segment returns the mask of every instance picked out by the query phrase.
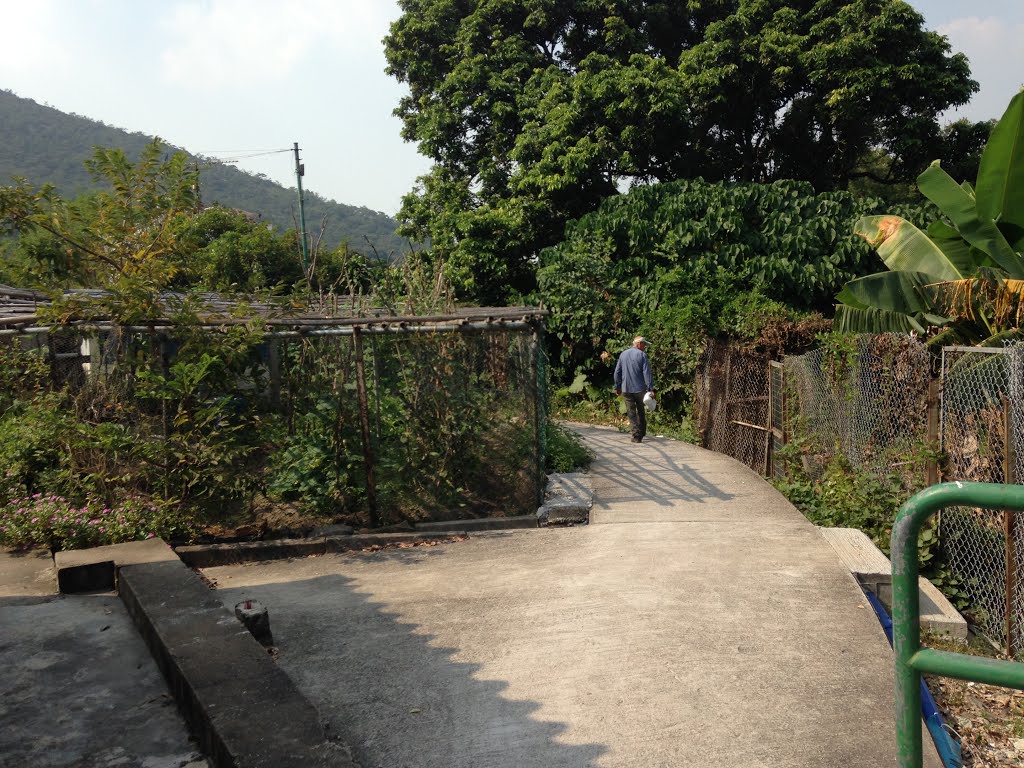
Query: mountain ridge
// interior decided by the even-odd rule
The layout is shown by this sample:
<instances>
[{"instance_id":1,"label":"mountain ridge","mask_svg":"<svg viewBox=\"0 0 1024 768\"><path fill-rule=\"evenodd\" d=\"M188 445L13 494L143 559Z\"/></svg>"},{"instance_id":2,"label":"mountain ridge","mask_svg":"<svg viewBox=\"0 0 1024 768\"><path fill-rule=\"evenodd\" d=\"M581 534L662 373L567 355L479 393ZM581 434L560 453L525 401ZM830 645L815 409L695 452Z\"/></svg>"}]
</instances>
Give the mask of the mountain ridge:
<instances>
[{"instance_id":1,"label":"mountain ridge","mask_svg":"<svg viewBox=\"0 0 1024 768\"><path fill-rule=\"evenodd\" d=\"M121 148L131 157L136 157L140 149L155 137L138 132L130 132L81 115L68 113L0 88L0 184L9 184L12 177L23 177L36 186L51 182L67 198L99 187L82 165L96 146ZM265 177L247 172L167 143L169 150L180 150L200 166L200 193L204 202L218 204L256 214L281 231L297 226L298 214L297 189L285 187ZM397 221L383 213L326 199L314 192L304 190L307 231L318 234L322 221L327 221L322 244L330 249L345 241L356 251L383 256L400 254L409 250L409 244L395 235Z\"/></svg>"}]
</instances>

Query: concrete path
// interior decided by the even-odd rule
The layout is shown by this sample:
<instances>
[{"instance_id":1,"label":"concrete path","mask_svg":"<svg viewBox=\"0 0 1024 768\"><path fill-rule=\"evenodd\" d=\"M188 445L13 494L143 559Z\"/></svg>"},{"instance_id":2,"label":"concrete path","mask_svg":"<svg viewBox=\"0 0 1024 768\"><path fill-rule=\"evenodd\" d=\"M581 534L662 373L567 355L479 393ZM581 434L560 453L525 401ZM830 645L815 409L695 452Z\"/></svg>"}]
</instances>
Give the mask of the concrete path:
<instances>
[{"instance_id":1,"label":"concrete path","mask_svg":"<svg viewBox=\"0 0 1024 768\"><path fill-rule=\"evenodd\" d=\"M595 502L591 526L477 535L458 543L207 569L227 607L251 597L268 606L280 664L318 709L331 734L349 745L364 768L660 767L771 766L890 768L895 762L891 651L864 597L829 545L801 515L757 475L731 459L666 439L653 438L637 446L612 429L579 428L599 457L592 469Z\"/></svg>"},{"instance_id":2,"label":"concrete path","mask_svg":"<svg viewBox=\"0 0 1024 768\"><path fill-rule=\"evenodd\" d=\"M9 595L8 583L0 582L0 768L208 768L209 764L189 738L170 692L120 600L113 594L29 597L23 589Z\"/></svg>"}]
</instances>

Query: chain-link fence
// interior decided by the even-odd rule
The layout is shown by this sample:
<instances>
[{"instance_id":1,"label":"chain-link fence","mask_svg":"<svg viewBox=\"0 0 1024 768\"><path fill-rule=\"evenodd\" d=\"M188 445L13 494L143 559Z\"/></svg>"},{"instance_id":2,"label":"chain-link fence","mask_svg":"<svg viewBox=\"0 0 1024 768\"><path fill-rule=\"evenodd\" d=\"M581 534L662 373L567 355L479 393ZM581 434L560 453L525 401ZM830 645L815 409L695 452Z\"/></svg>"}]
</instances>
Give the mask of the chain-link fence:
<instances>
[{"instance_id":1,"label":"chain-link fence","mask_svg":"<svg viewBox=\"0 0 1024 768\"><path fill-rule=\"evenodd\" d=\"M927 445L930 371L929 353L921 343L911 338L894 334L856 336L851 346L823 348L800 356L787 357L784 362L785 392L789 395L786 408L791 440L798 440L804 470L813 477L832 461L839 459L857 471L881 474L896 472L902 475L922 474L926 459L920 450Z\"/></svg>"},{"instance_id":2,"label":"chain-link fence","mask_svg":"<svg viewBox=\"0 0 1024 768\"><path fill-rule=\"evenodd\" d=\"M946 457L944 480L994 483L1018 483L1024 475L1019 448L1024 431L1024 407L1021 372L1024 347L999 348L945 347L942 356L942 447ZM972 617L988 636L1017 655L1024 649L1024 586L1021 582L1024 539L1019 518L1010 512L960 507L945 509L941 515L941 539L947 559L972 604Z\"/></svg>"},{"instance_id":3,"label":"chain-link fence","mask_svg":"<svg viewBox=\"0 0 1024 768\"><path fill-rule=\"evenodd\" d=\"M516 320L413 318L309 327L279 325L268 331L239 324L218 328L73 328L7 332L0 336L0 363L9 373L34 368L40 381L6 397L19 398L25 418L16 428L30 430L46 461L33 463L27 452L9 445L9 493L58 490L111 497L136 493L191 504L216 514L247 505L290 505L361 525L385 525L404 521L526 514L535 511L543 492L544 378L539 313ZM54 441L35 431L44 424L61 425Z\"/></svg>"}]
</instances>

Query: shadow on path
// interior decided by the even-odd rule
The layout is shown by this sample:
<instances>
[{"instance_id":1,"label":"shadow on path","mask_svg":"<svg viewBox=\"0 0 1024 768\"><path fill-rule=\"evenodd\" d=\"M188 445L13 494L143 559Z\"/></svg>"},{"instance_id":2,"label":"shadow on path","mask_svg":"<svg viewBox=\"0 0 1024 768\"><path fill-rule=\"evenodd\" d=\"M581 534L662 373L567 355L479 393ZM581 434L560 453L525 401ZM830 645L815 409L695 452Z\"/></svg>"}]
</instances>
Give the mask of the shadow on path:
<instances>
[{"instance_id":1,"label":"shadow on path","mask_svg":"<svg viewBox=\"0 0 1024 768\"><path fill-rule=\"evenodd\" d=\"M631 443L627 434L573 424L572 428L583 437L586 443L597 456L590 471L601 483L601 494L595 494L595 507L607 509L617 504L644 501L671 508L679 502L698 503L729 501L735 497L710 481L700 470L681 460L677 442L662 438L648 438L641 444Z\"/></svg>"},{"instance_id":2,"label":"shadow on path","mask_svg":"<svg viewBox=\"0 0 1024 768\"><path fill-rule=\"evenodd\" d=\"M356 580L336 572L352 565L419 565L433 554L419 548L322 559L334 573L305 578L297 563L276 575L292 574L295 578L240 587L218 585L218 594L228 607L250 597L268 606L274 639L279 649L277 660L308 699L319 709L328 737L348 745L361 766L436 768L510 768L524 766L596 766L606 747L596 744L573 745L558 741L567 726L535 718L539 703L506 698L507 682L481 677L482 665L459 660L460 648L438 645L434 635L358 589ZM242 578L275 578L264 563L259 569L241 573ZM221 569L210 569L215 579L231 580Z\"/></svg>"}]
</instances>

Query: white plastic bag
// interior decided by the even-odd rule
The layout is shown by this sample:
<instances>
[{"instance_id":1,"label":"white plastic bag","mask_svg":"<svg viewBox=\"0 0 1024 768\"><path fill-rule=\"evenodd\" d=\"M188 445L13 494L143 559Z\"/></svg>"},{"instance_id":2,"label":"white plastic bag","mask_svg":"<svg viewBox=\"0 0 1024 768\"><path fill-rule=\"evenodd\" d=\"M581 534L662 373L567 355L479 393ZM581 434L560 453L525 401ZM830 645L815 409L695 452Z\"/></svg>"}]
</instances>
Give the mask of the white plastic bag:
<instances>
[{"instance_id":1,"label":"white plastic bag","mask_svg":"<svg viewBox=\"0 0 1024 768\"><path fill-rule=\"evenodd\" d=\"M648 391L643 398L643 403L647 410L652 412L656 410L657 406L657 402L653 393Z\"/></svg>"}]
</instances>

